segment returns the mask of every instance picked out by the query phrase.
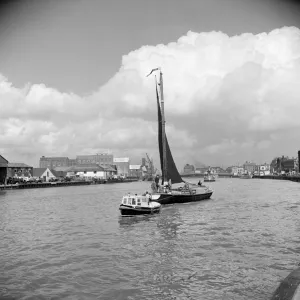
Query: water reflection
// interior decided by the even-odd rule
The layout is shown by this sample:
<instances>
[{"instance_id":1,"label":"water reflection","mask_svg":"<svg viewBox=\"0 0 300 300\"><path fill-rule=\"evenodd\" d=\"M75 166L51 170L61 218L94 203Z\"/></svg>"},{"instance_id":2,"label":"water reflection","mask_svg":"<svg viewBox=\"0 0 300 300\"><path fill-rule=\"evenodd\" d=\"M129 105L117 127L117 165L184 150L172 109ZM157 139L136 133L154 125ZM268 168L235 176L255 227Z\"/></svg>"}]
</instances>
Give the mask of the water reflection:
<instances>
[{"instance_id":1,"label":"water reflection","mask_svg":"<svg viewBox=\"0 0 300 300\"><path fill-rule=\"evenodd\" d=\"M0 190L0 196L4 195L3 196L7 193L6 192L5 190Z\"/></svg>"},{"instance_id":2,"label":"water reflection","mask_svg":"<svg viewBox=\"0 0 300 300\"><path fill-rule=\"evenodd\" d=\"M4 197L0 196L0 229L1 233L0 264L4 269L8 289L7 294L17 295L16 299L129 299L133 300L198 299L206 300L211 299L260 300L269 299L281 279L294 269L300 252L299 227L299 185L287 182L253 180L247 181L247 185L238 180L224 180L215 181L215 191L213 200L182 205L164 206L159 214L129 217L120 217L117 209L118 201L128 189L137 190L142 183L116 184L30 190L8 191Z\"/></svg>"},{"instance_id":3,"label":"water reflection","mask_svg":"<svg viewBox=\"0 0 300 300\"><path fill-rule=\"evenodd\" d=\"M120 226L120 228L129 227L135 224L143 222L148 222L153 218L155 218L155 215L142 215L138 216L119 216L118 222Z\"/></svg>"}]
</instances>

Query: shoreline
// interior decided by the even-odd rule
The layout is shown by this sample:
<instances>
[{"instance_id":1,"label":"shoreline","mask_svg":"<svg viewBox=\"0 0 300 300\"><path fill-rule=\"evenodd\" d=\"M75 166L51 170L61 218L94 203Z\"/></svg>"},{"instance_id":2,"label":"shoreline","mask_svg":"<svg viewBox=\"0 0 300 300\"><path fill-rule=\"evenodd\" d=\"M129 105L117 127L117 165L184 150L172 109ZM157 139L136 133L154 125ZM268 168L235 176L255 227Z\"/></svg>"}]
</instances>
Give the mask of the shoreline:
<instances>
[{"instance_id":1,"label":"shoreline","mask_svg":"<svg viewBox=\"0 0 300 300\"><path fill-rule=\"evenodd\" d=\"M25 189L44 188L73 186L84 185L106 184L125 183L137 181L138 180L105 180L97 181L97 182L89 180L90 181L79 181L59 182L52 182L34 183L14 184L0 185L0 190L6 190Z\"/></svg>"}]
</instances>

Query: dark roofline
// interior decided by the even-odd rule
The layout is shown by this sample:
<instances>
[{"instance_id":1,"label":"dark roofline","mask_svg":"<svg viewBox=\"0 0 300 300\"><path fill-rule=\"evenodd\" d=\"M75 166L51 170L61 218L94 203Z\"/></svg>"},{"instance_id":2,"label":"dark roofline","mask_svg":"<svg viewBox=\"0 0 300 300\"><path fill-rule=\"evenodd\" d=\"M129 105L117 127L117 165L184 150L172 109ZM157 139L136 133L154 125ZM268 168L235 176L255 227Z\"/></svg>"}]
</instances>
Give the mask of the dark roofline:
<instances>
[{"instance_id":1,"label":"dark roofline","mask_svg":"<svg viewBox=\"0 0 300 300\"><path fill-rule=\"evenodd\" d=\"M0 157L8 163L8 160L6 159L1 155L0 156Z\"/></svg>"}]
</instances>

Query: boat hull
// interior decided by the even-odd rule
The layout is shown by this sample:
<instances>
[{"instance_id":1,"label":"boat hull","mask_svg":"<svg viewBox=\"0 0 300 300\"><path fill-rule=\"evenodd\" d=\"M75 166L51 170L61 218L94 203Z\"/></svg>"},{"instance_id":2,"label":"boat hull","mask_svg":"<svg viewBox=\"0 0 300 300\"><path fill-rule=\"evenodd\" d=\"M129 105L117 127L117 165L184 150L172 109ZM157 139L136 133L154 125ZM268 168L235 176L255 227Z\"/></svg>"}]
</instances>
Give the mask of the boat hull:
<instances>
[{"instance_id":1,"label":"boat hull","mask_svg":"<svg viewBox=\"0 0 300 300\"><path fill-rule=\"evenodd\" d=\"M173 204L182 203L196 202L209 199L212 195L213 191L210 191L206 193L188 194L182 194L174 195L165 193L155 194L151 197L155 199L154 201L159 203L163 205Z\"/></svg>"},{"instance_id":2,"label":"boat hull","mask_svg":"<svg viewBox=\"0 0 300 300\"><path fill-rule=\"evenodd\" d=\"M215 182L217 180L213 179L204 179L204 182Z\"/></svg>"},{"instance_id":3,"label":"boat hull","mask_svg":"<svg viewBox=\"0 0 300 300\"><path fill-rule=\"evenodd\" d=\"M300 299L300 268L297 268L297 269L291 272L280 284L273 295L271 299L272 300L295 300Z\"/></svg>"},{"instance_id":4,"label":"boat hull","mask_svg":"<svg viewBox=\"0 0 300 300\"><path fill-rule=\"evenodd\" d=\"M122 216L142 215L148 214L152 214L159 213L161 207L149 208L148 206L147 208L143 207L132 207L124 205L120 205L119 209Z\"/></svg>"}]
</instances>

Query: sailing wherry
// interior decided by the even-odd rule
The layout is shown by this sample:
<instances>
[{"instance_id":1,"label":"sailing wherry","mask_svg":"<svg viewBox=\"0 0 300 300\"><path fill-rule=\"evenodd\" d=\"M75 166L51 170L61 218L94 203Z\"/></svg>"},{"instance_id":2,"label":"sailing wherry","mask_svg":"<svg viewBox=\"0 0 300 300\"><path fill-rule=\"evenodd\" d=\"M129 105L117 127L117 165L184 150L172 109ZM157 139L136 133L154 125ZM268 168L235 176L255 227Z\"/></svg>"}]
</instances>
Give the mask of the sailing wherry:
<instances>
[{"instance_id":1,"label":"sailing wherry","mask_svg":"<svg viewBox=\"0 0 300 300\"><path fill-rule=\"evenodd\" d=\"M157 191L153 191L152 200L162 204L169 204L193 202L209 199L214 192L205 186L200 186L185 182L181 177L178 171L171 152L165 130L164 102L163 83L163 75L160 69L158 68L152 70L148 76L153 72L159 70L160 78L158 84L155 80L156 88L156 93L158 113L158 141L162 174L162 188ZM160 89L160 96L158 92L158 85ZM173 187L176 183L177 187Z\"/></svg>"},{"instance_id":2,"label":"sailing wherry","mask_svg":"<svg viewBox=\"0 0 300 300\"><path fill-rule=\"evenodd\" d=\"M153 181L151 185L152 189L152 194L150 197L150 201L163 205L181 203L197 202L208 199L212 196L213 191L207 187L186 182L181 178L174 161L169 145L165 131L164 101L163 86L163 78L161 70L158 68L152 70L148 76L154 72L159 70L160 74L159 84L155 80L158 114L158 140L160 159L162 173L161 184L157 187L156 183ZM124 201L120 204L121 215L125 208L127 214L143 214L139 207L131 204L130 210L124 207ZM160 96L158 92L158 85L160 89ZM145 211L144 211L144 213L150 213Z\"/></svg>"}]
</instances>

